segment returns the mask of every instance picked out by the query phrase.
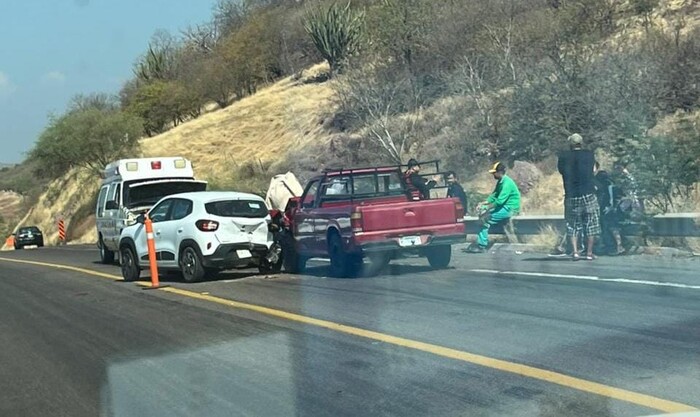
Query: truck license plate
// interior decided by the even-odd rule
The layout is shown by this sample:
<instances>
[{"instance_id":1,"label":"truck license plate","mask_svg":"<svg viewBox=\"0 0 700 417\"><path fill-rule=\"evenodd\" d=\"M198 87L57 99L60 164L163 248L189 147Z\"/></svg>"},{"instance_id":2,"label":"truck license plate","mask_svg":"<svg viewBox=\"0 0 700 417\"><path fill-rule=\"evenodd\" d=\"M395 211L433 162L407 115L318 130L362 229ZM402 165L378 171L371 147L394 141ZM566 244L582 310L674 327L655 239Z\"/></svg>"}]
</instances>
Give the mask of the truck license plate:
<instances>
[{"instance_id":1,"label":"truck license plate","mask_svg":"<svg viewBox=\"0 0 700 417\"><path fill-rule=\"evenodd\" d=\"M252 257L252 255L250 251L248 250L237 250L236 252L239 259L243 259Z\"/></svg>"},{"instance_id":2,"label":"truck license plate","mask_svg":"<svg viewBox=\"0 0 700 417\"><path fill-rule=\"evenodd\" d=\"M413 246L417 246L422 244L421 237L419 236L405 236L399 238L399 245L402 247Z\"/></svg>"}]
</instances>

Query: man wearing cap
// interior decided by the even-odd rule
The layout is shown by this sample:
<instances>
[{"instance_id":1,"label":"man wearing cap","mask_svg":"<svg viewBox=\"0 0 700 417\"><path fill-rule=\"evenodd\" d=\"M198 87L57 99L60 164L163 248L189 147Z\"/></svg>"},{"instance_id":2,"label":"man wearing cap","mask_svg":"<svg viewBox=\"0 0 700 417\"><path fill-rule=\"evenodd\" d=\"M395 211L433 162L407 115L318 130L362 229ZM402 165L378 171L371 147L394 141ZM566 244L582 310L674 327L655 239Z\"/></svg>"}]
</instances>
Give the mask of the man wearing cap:
<instances>
[{"instance_id":1,"label":"man wearing cap","mask_svg":"<svg viewBox=\"0 0 700 417\"><path fill-rule=\"evenodd\" d=\"M518 213L520 209L520 192L516 184L510 177L506 175L506 165L500 162L496 162L489 171L497 182L496 186L492 194L488 197L486 201L479 204L484 213L481 217L483 224L481 229L477 236L476 246L472 245L468 252L473 253L484 253L488 245L488 232L491 226L500 223L508 221L511 217Z\"/></svg>"},{"instance_id":2,"label":"man wearing cap","mask_svg":"<svg viewBox=\"0 0 700 417\"><path fill-rule=\"evenodd\" d=\"M411 158L407 164L407 169L403 176L406 187L406 190L412 200L422 200L430 198L430 189L434 187L437 183L433 180L427 181L421 176L419 174L421 169L420 165L416 159Z\"/></svg>"},{"instance_id":3,"label":"man wearing cap","mask_svg":"<svg viewBox=\"0 0 700 417\"><path fill-rule=\"evenodd\" d=\"M558 161L558 171L562 176L565 194L565 212L567 231L573 250L573 260L581 259L578 243L578 236L581 232L586 239L586 260L594 260L593 250L596 237L601 234L599 207L595 193L594 169L595 159L592 151L583 149L583 137L576 133L568 137L570 150L560 153Z\"/></svg>"}]
</instances>

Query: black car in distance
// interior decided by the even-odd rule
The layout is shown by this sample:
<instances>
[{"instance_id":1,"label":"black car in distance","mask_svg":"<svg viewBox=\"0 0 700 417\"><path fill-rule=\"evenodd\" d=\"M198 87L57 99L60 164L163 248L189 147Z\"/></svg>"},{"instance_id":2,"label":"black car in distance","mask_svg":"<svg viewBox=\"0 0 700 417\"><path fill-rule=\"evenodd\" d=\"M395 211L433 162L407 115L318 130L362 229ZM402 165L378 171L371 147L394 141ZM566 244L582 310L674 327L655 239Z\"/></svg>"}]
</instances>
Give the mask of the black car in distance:
<instances>
[{"instance_id":1,"label":"black car in distance","mask_svg":"<svg viewBox=\"0 0 700 417\"><path fill-rule=\"evenodd\" d=\"M15 235L14 248L17 250L22 249L26 246L30 246L35 245L38 247L44 247L44 240L43 235L41 231L38 227L34 226L30 226L28 227L22 227L17 231Z\"/></svg>"}]
</instances>

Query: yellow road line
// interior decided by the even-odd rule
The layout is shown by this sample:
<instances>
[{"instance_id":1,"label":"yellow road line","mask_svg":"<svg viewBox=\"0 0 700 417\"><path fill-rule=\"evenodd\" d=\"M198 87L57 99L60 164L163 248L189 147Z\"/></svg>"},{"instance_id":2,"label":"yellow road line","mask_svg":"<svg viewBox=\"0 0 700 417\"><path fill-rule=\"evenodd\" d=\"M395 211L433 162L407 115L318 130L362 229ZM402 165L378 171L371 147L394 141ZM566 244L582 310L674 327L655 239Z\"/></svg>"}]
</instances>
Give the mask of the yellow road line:
<instances>
[{"instance_id":1,"label":"yellow road line","mask_svg":"<svg viewBox=\"0 0 700 417\"><path fill-rule=\"evenodd\" d=\"M274 317L327 329L337 332L408 348L493 369L539 380L585 392L591 393L669 413L695 411L696 407L598 383L535 367L489 357L418 341L306 316L266 307L199 293L172 287L162 287L160 291L209 302L237 309L246 310ZM110 279L121 279L121 277L87 269L63 265L32 261L19 260L0 257L0 261L6 261L62 269ZM143 287L148 285L140 283Z\"/></svg>"},{"instance_id":2,"label":"yellow road line","mask_svg":"<svg viewBox=\"0 0 700 417\"><path fill-rule=\"evenodd\" d=\"M121 276L105 273L88 269L65 265L42 262L8 258L0 257L0 260L14 263L25 264L47 267L51 268L71 271L94 276L104 278L115 280L120 280L123 278Z\"/></svg>"}]
</instances>

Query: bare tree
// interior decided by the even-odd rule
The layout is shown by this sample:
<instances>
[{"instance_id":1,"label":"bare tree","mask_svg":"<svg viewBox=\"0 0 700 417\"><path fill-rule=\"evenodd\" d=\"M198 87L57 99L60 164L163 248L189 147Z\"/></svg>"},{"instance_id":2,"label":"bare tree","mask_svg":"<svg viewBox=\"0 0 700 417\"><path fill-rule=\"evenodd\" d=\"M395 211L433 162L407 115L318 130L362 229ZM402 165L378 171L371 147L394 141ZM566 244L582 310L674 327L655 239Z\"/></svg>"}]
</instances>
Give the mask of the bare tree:
<instances>
[{"instance_id":1,"label":"bare tree","mask_svg":"<svg viewBox=\"0 0 700 417\"><path fill-rule=\"evenodd\" d=\"M191 48L204 53L211 53L219 42L219 31L217 25L213 24L200 25L190 26L181 32L184 40L184 48Z\"/></svg>"},{"instance_id":2,"label":"bare tree","mask_svg":"<svg viewBox=\"0 0 700 417\"><path fill-rule=\"evenodd\" d=\"M336 86L336 93L344 112L359 123L367 132L370 140L379 145L393 161L400 163L413 144L419 141L416 126L421 114L420 95L415 94L408 79L390 80L367 76L360 71L355 71L343 78Z\"/></svg>"}]
</instances>

